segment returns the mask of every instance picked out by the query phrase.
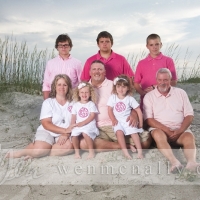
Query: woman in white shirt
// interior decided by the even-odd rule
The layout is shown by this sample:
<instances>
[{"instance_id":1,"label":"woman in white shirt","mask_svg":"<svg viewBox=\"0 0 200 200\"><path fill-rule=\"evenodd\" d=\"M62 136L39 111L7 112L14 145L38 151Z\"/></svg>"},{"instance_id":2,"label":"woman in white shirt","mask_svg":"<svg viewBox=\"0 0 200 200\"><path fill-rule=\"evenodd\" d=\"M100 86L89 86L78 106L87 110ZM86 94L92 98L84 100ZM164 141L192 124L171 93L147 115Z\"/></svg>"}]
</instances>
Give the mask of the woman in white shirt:
<instances>
[{"instance_id":1,"label":"woman in white shirt","mask_svg":"<svg viewBox=\"0 0 200 200\"><path fill-rule=\"evenodd\" d=\"M42 157L48 155L54 156L57 155L65 155L74 151L73 146L69 139L73 125L70 126L71 118L71 110L73 105L72 98L72 86L70 78L67 75L61 74L55 76L51 86L50 98L44 100L41 110L40 117L41 124L37 129L33 143L30 143L26 148L21 150L8 153L7 157L13 157L17 158L25 156L25 158L34 157Z\"/></svg>"}]
</instances>

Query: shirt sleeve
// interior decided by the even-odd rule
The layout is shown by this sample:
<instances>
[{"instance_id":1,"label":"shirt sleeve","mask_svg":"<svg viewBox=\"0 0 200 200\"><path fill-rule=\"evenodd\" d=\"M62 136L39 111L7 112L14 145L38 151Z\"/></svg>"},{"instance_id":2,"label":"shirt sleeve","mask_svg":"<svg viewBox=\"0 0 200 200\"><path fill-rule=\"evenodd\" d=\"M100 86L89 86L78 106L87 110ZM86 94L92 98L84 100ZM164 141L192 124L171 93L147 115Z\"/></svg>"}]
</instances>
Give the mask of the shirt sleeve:
<instances>
[{"instance_id":1,"label":"shirt sleeve","mask_svg":"<svg viewBox=\"0 0 200 200\"><path fill-rule=\"evenodd\" d=\"M130 96L130 105L133 109L137 109L135 108L139 107L139 103L135 100L135 98Z\"/></svg>"},{"instance_id":2,"label":"shirt sleeve","mask_svg":"<svg viewBox=\"0 0 200 200\"><path fill-rule=\"evenodd\" d=\"M40 116L40 120L47 118L49 118L53 117L53 112L52 107L51 103L50 105L51 99L49 98L45 100L42 105Z\"/></svg>"},{"instance_id":3,"label":"shirt sleeve","mask_svg":"<svg viewBox=\"0 0 200 200\"><path fill-rule=\"evenodd\" d=\"M50 82L50 75L49 66L49 62L47 62L47 63L44 74L43 85L42 91L50 91L51 89L51 85L49 84Z\"/></svg>"},{"instance_id":4,"label":"shirt sleeve","mask_svg":"<svg viewBox=\"0 0 200 200\"><path fill-rule=\"evenodd\" d=\"M140 62L139 62L136 68L136 70L134 78L134 82L136 83L140 83L141 81L141 73L140 66Z\"/></svg>"},{"instance_id":5,"label":"shirt sleeve","mask_svg":"<svg viewBox=\"0 0 200 200\"><path fill-rule=\"evenodd\" d=\"M89 70L90 72L90 67L91 63L90 63L89 59L88 59L85 64L82 71L80 79L83 81L89 81L90 79Z\"/></svg>"},{"instance_id":6,"label":"shirt sleeve","mask_svg":"<svg viewBox=\"0 0 200 200\"><path fill-rule=\"evenodd\" d=\"M90 112L99 113L97 108L95 104L92 102L90 102L90 107L89 105Z\"/></svg>"},{"instance_id":7,"label":"shirt sleeve","mask_svg":"<svg viewBox=\"0 0 200 200\"><path fill-rule=\"evenodd\" d=\"M184 112L184 117L188 116L189 115L193 115L194 117L194 112L191 104L187 94L183 89L182 92L182 96L184 108L183 114Z\"/></svg>"},{"instance_id":8,"label":"shirt sleeve","mask_svg":"<svg viewBox=\"0 0 200 200\"><path fill-rule=\"evenodd\" d=\"M76 104L73 104L71 111L71 115L72 114L76 115L77 113L77 111L76 106L77 108Z\"/></svg>"},{"instance_id":9,"label":"shirt sleeve","mask_svg":"<svg viewBox=\"0 0 200 200\"><path fill-rule=\"evenodd\" d=\"M143 102L143 116L144 120L148 119L149 118L154 118L153 111L153 105L149 95L148 96L148 92L144 97Z\"/></svg>"},{"instance_id":10,"label":"shirt sleeve","mask_svg":"<svg viewBox=\"0 0 200 200\"><path fill-rule=\"evenodd\" d=\"M127 58L123 58L123 67L124 71L123 69L124 73L125 74L130 77L134 77L134 73L133 70L126 59Z\"/></svg>"},{"instance_id":11,"label":"shirt sleeve","mask_svg":"<svg viewBox=\"0 0 200 200\"><path fill-rule=\"evenodd\" d=\"M168 57L167 62L167 67L171 72L172 76L172 80L177 80L177 75L175 67L174 62L172 58Z\"/></svg>"},{"instance_id":12,"label":"shirt sleeve","mask_svg":"<svg viewBox=\"0 0 200 200\"><path fill-rule=\"evenodd\" d=\"M81 76L82 70L82 66L81 61L79 64L78 62L76 69L76 73L78 78L78 82L81 82Z\"/></svg>"},{"instance_id":13,"label":"shirt sleeve","mask_svg":"<svg viewBox=\"0 0 200 200\"><path fill-rule=\"evenodd\" d=\"M113 95L111 95L108 100L107 105L108 106L112 107L113 109L114 105Z\"/></svg>"}]
</instances>

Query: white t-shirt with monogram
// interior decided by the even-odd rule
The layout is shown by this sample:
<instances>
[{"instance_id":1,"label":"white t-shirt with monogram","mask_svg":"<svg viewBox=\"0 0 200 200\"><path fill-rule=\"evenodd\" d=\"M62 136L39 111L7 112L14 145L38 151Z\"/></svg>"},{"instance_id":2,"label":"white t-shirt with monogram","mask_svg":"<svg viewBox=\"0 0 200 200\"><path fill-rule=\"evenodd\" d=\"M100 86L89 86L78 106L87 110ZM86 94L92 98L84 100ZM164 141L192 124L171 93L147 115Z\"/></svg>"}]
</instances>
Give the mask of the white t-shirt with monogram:
<instances>
[{"instance_id":1,"label":"white t-shirt with monogram","mask_svg":"<svg viewBox=\"0 0 200 200\"><path fill-rule=\"evenodd\" d=\"M107 105L113 108L113 113L117 120L118 120L118 124L115 126L114 127L114 132L118 131L116 130L122 130L126 136L134 133L139 133L143 132L143 129L141 128L133 127L129 126L129 122L126 122L127 118L128 116L129 118L132 109L135 109L140 106L139 105L137 101L136 101L134 97L128 95L123 99L119 99L116 94L112 94L109 98Z\"/></svg>"},{"instance_id":2,"label":"white t-shirt with monogram","mask_svg":"<svg viewBox=\"0 0 200 200\"><path fill-rule=\"evenodd\" d=\"M72 114L75 114L76 116L76 123L77 123L81 122L85 120L89 117L90 113L98 113L98 111L95 105L92 101L90 101L85 104L79 103L81 102L76 102L73 106L72 110ZM99 135L99 131L97 127L96 126L96 121L94 118L92 121L85 125L81 127L77 127L73 128L71 135L72 136L77 136L83 133L87 134L88 136L94 140L97 135Z\"/></svg>"},{"instance_id":3,"label":"white t-shirt with monogram","mask_svg":"<svg viewBox=\"0 0 200 200\"><path fill-rule=\"evenodd\" d=\"M47 118L52 118L52 123L57 126L59 127L66 128L70 125L71 121L71 112L74 102L66 102L63 106L57 102L56 98L49 98L43 101L40 117L40 120ZM45 130L49 132L53 137L59 137L60 135L47 130L41 125L40 125L37 130Z\"/></svg>"},{"instance_id":4,"label":"white t-shirt with monogram","mask_svg":"<svg viewBox=\"0 0 200 200\"><path fill-rule=\"evenodd\" d=\"M136 101L134 97L128 95L123 99L119 99L116 94L112 94L109 98L107 105L113 108L113 112L117 120L121 122L125 122L128 116L130 116L131 110L136 108L140 106L139 105L137 101Z\"/></svg>"}]
</instances>

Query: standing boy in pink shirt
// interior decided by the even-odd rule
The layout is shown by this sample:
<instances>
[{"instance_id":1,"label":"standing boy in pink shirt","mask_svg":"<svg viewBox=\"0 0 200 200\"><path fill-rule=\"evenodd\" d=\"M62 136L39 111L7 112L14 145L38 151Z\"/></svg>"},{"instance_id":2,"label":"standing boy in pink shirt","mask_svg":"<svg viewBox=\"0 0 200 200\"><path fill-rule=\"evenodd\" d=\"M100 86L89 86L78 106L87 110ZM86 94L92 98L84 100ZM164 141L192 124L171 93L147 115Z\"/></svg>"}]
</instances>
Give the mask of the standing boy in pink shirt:
<instances>
[{"instance_id":1,"label":"standing boy in pink shirt","mask_svg":"<svg viewBox=\"0 0 200 200\"><path fill-rule=\"evenodd\" d=\"M148 50L149 48L149 53L147 57L139 62L136 69L134 80L134 86L136 90L141 96L141 102L140 104L142 109L142 103L144 95L148 92L154 89L157 84L156 81L156 72L161 68L167 68L171 71L172 77L170 85L174 86L176 85L177 79L176 70L172 58L166 56L161 53L160 50L162 46L162 44L160 36L156 34L151 34L147 37L146 42L146 46Z\"/></svg>"},{"instance_id":2,"label":"standing boy in pink shirt","mask_svg":"<svg viewBox=\"0 0 200 200\"><path fill-rule=\"evenodd\" d=\"M73 88L77 86L80 81L80 77L82 69L82 66L80 61L75 58L72 57L70 53L71 50L73 45L72 42L71 38L66 34L62 34L57 37L55 44L55 47L58 51L58 56L48 61L46 67L44 75L43 85L43 89L42 90L44 99L48 99L51 88L51 84L54 79L55 76L59 74L65 74L69 76L72 82L72 86Z\"/></svg>"},{"instance_id":3,"label":"standing boy in pink shirt","mask_svg":"<svg viewBox=\"0 0 200 200\"><path fill-rule=\"evenodd\" d=\"M98 34L96 41L97 41L97 45L99 49L98 53L88 58L84 66L81 76L81 80L85 81L89 81L91 77L89 73L92 62L96 60L99 60L104 63L106 70L106 78L110 80L114 80L114 78L122 74L124 74L128 76L131 80L133 80L134 74L132 69L126 59L121 55L116 53L111 49L113 44L113 39L112 35L108 32L107 31L103 31Z\"/></svg>"}]
</instances>

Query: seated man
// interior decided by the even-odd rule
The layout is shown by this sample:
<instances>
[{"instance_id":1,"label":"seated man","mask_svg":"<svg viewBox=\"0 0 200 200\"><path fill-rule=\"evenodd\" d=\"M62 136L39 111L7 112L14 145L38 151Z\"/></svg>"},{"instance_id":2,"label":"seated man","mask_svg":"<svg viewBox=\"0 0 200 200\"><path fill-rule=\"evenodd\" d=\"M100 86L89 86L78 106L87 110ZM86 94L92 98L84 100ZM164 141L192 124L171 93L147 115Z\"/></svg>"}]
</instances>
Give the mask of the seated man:
<instances>
[{"instance_id":1,"label":"seated man","mask_svg":"<svg viewBox=\"0 0 200 200\"><path fill-rule=\"evenodd\" d=\"M196 151L194 135L192 133L190 129L189 129L194 116L193 109L190 102L188 97L185 91L179 88L172 87L170 84L172 76L170 71L166 68L162 68L157 71L156 77L157 83L157 87L152 91L146 94L144 98L144 105L143 107L144 119L150 127L151 135L156 143L157 147L166 158L170 161L171 165L171 171L172 173L183 167L179 161L174 155L170 145L177 145L183 147L185 155L187 162L186 168L190 170L195 170L198 165L199 165L196 161Z\"/></svg>"},{"instance_id":2,"label":"seated man","mask_svg":"<svg viewBox=\"0 0 200 200\"><path fill-rule=\"evenodd\" d=\"M97 123L97 127L98 127L100 131L100 135L96 138L94 142L94 146L97 151L101 151L105 150L105 151L113 149L120 149L120 147L117 141L117 138L112 128L112 123L108 115L107 103L109 98L110 97L113 85L113 81L107 79L106 76L106 72L104 63L99 60L96 60L92 62L89 73L90 73L91 78L90 82L93 86L96 91L97 95L97 106L99 113L96 119ZM151 143L151 139L148 134L149 133L145 132L141 134L140 135L142 144L142 148L149 148L149 147ZM136 126L138 121L136 120L137 118L136 112L133 110L131 115L130 118L130 124L132 124L132 126ZM83 139L81 142L81 149L87 149L87 145ZM133 145L133 141L132 143L131 138L130 136L126 141L128 144L132 144L132 145L128 145L128 149L129 148Z\"/></svg>"}]
</instances>

